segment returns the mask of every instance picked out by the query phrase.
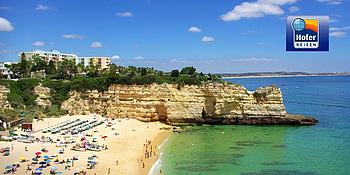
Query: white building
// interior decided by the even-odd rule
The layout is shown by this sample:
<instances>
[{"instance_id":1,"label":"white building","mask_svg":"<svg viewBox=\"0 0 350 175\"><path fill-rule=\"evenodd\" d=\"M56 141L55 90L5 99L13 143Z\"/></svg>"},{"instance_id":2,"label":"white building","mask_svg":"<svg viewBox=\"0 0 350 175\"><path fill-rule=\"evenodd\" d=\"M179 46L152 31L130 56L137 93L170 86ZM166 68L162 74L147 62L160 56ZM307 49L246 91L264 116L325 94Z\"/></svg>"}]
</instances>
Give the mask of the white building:
<instances>
[{"instance_id":1,"label":"white building","mask_svg":"<svg viewBox=\"0 0 350 175\"><path fill-rule=\"evenodd\" d=\"M92 66L93 65L98 67L98 69L109 69L109 66L111 62L111 58L109 57L101 57L97 56L91 57L78 57L77 55L73 54L62 53L58 51L54 50L55 51L44 51L36 50L38 51L25 52L21 52L18 54L19 60L24 59L28 60L34 58L32 57L36 56L40 58L46 62L48 62L52 60L56 63L60 62L66 59L71 60L73 60L77 65L80 64L84 65L84 67Z\"/></svg>"},{"instance_id":2,"label":"white building","mask_svg":"<svg viewBox=\"0 0 350 175\"><path fill-rule=\"evenodd\" d=\"M92 66L97 66L99 70L100 69L109 69L109 66L111 62L111 58L109 57L79 57L76 62L76 64L80 64L79 63L85 66L85 67Z\"/></svg>"},{"instance_id":3,"label":"white building","mask_svg":"<svg viewBox=\"0 0 350 175\"><path fill-rule=\"evenodd\" d=\"M48 62L52 60L57 63L65 59L74 59L74 60L78 58L78 56L74 54L72 54L62 53L56 50L50 51L45 51L38 50L34 51L28 52L23 52L19 53L19 60L24 59L31 59L35 56L37 56L41 58L43 60L47 62Z\"/></svg>"},{"instance_id":4,"label":"white building","mask_svg":"<svg viewBox=\"0 0 350 175\"><path fill-rule=\"evenodd\" d=\"M13 72L9 70L6 66L6 65L10 65L18 63L16 62L0 62L0 73L2 76L8 78L6 79L10 79L11 77L12 74L13 76Z\"/></svg>"}]
</instances>

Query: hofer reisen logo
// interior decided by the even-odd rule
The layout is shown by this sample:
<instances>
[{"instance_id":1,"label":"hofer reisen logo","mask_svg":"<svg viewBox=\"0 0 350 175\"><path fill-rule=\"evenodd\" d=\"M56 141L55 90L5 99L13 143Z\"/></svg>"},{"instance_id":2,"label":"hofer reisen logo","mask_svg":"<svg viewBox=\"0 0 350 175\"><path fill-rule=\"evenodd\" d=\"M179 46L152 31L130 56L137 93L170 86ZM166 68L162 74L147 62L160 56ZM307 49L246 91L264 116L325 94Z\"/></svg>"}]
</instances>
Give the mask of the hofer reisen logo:
<instances>
[{"instance_id":1,"label":"hofer reisen logo","mask_svg":"<svg viewBox=\"0 0 350 175\"><path fill-rule=\"evenodd\" d=\"M329 33L328 16L290 16L287 18L286 33L286 50L289 51L329 51Z\"/></svg>"}]
</instances>

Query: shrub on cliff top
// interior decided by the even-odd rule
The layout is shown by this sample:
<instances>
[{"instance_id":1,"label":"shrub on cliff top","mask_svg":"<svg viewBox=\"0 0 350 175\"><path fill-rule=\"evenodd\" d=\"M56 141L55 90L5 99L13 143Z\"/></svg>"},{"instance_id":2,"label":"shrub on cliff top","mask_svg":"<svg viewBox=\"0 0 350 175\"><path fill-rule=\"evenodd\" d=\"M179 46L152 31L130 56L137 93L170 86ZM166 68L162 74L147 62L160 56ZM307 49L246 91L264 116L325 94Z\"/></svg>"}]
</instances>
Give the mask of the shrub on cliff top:
<instances>
[{"instance_id":1,"label":"shrub on cliff top","mask_svg":"<svg viewBox=\"0 0 350 175\"><path fill-rule=\"evenodd\" d=\"M60 105L61 103L69 98L70 86L71 83L69 81L61 80L52 80L48 79L44 81L43 80L42 85L51 89L51 97L50 101L54 104Z\"/></svg>"},{"instance_id":2,"label":"shrub on cliff top","mask_svg":"<svg viewBox=\"0 0 350 175\"><path fill-rule=\"evenodd\" d=\"M7 100L11 103L12 107L16 108L22 106L20 105L31 106L35 105L35 102L36 96L33 92L34 87L38 86L40 80L36 79L21 79L17 81L6 80L2 80L1 79L0 84L5 86L10 89L10 93L7 96Z\"/></svg>"}]
</instances>

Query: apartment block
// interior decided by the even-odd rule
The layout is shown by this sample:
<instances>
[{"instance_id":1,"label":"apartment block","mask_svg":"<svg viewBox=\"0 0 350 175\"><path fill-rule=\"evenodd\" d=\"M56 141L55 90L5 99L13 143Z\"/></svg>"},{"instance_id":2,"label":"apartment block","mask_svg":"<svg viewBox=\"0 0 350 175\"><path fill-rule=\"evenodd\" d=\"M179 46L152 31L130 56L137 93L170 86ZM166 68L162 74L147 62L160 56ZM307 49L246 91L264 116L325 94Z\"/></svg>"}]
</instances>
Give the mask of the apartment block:
<instances>
[{"instance_id":1,"label":"apartment block","mask_svg":"<svg viewBox=\"0 0 350 175\"><path fill-rule=\"evenodd\" d=\"M111 62L111 58L109 57L79 57L78 59L80 64L83 64L85 66L97 66L99 70L104 69L109 69L109 66Z\"/></svg>"},{"instance_id":2,"label":"apartment block","mask_svg":"<svg viewBox=\"0 0 350 175\"><path fill-rule=\"evenodd\" d=\"M35 56L36 56L47 62L51 61L52 60L56 63L58 63L66 59L71 60L73 60L77 65L80 64L84 65L84 67L88 67L93 65L98 67L99 70L105 69L109 69L109 65L111 62L111 58L109 57L100 57L96 56L92 57L78 57L78 55L72 54L62 53L56 50L50 51L41 51L37 50L37 51L26 52L22 52L18 54L19 60L23 59L30 60Z\"/></svg>"},{"instance_id":3,"label":"apartment block","mask_svg":"<svg viewBox=\"0 0 350 175\"><path fill-rule=\"evenodd\" d=\"M74 60L78 58L78 56L74 54L72 54L62 53L56 50L50 51L46 51L36 50L38 51L24 52L19 53L19 60L24 59L29 60L33 58L34 56L38 56L39 57L43 60L47 62L51 61L52 60L57 63L64 60L65 59L72 59Z\"/></svg>"}]
</instances>

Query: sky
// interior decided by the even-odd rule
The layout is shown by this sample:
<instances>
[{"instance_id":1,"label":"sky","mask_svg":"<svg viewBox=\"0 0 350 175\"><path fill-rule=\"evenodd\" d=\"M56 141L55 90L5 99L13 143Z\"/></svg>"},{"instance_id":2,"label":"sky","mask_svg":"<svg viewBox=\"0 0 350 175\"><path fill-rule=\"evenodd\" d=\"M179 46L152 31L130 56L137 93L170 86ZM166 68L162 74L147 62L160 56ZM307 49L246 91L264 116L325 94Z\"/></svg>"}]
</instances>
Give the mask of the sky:
<instances>
[{"instance_id":1,"label":"sky","mask_svg":"<svg viewBox=\"0 0 350 175\"><path fill-rule=\"evenodd\" d=\"M231 0L68 0L0 0L0 61L18 61L18 53L23 51L42 50L58 50L65 53L72 53L82 56L110 56L116 64L124 66L130 65L151 67L167 71L187 66L195 66L198 71L216 73L229 73L275 71L335 72L350 72L350 0L247 0L243 1ZM330 52L286 52L285 45L285 39L286 17L292 15L325 15L330 17Z\"/></svg>"}]
</instances>

